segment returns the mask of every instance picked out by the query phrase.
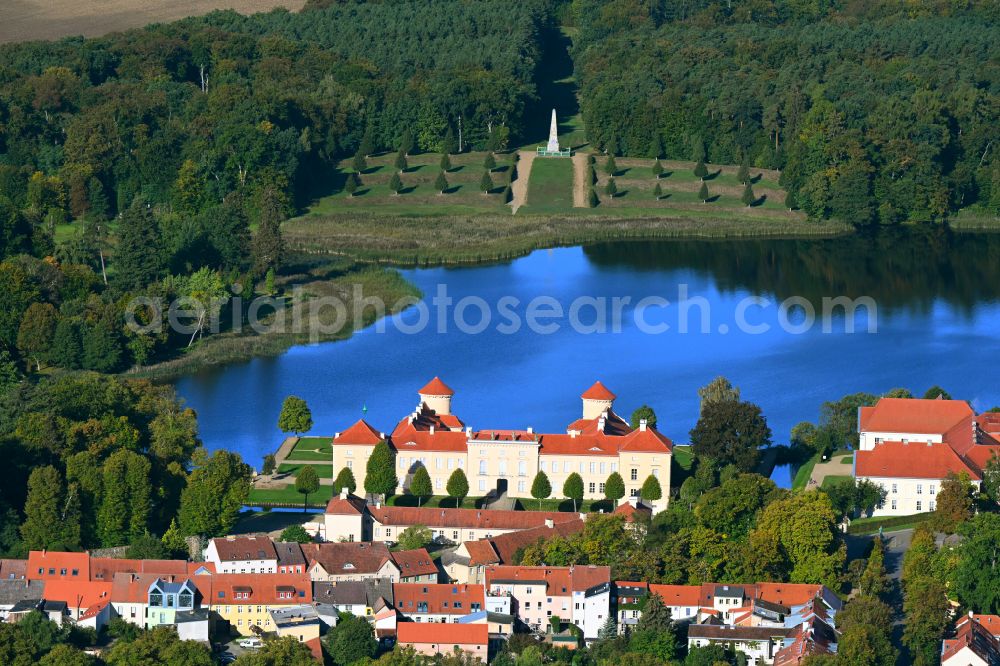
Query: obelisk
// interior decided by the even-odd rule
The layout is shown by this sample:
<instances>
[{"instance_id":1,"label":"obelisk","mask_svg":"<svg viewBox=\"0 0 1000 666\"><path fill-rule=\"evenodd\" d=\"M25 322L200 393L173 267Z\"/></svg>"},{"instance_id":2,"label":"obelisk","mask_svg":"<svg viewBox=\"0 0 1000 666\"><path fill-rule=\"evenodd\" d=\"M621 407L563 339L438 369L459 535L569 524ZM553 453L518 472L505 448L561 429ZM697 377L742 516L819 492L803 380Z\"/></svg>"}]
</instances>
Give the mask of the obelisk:
<instances>
[{"instance_id":1,"label":"obelisk","mask_svg":"<svg viewBox=\"0 0 1000 666\"><path fill-rule=\"evenodd\" d=\"M551 153L555 152L556 153L560 152L560 147L558 139L558 129L555 109L553 109L551 118L549 138L547 144L546 151Z\"/></svg>"}]
</instances>

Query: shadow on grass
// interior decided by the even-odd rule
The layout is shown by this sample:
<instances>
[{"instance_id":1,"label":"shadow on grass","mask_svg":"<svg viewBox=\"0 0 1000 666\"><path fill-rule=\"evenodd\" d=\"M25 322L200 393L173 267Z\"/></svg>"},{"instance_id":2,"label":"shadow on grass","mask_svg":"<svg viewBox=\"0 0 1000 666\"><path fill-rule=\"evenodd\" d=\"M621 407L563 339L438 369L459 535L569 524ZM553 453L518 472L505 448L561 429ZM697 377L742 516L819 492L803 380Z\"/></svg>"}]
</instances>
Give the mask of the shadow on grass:
<instances>
[{"instance_id":1,"label":"shadow on grass","mask_svg":"<svg viewBox=\"0 0 1000 666\"><path fill-rule=\"evenodd\" d=\"M722 168L706 175L702 180L707 181L714 180L722 174Z\"/></svg>"},{"instance_id":2,"label":"shadow on grass","mask_svg":"<svg viewBox=\"0 0 1000 666\"><path fill-rule=\"evenodd\" d=\"M763 179L763 174L758 174L755 176L751 176L750 179L751 184L755 184L757 183Z\"/></svg>"},{"instance_id":3,"label":"shadow on grass","mask_svg":"<svg viewBox=\"0 0 1000 666\"><path fill-rule=\"evenodd\" d=\"M419 164L415 165L409 165L405 170L404 168L403 173L414 173L419 171L423 169L423 168L428 165Z\"/></svg>"},{"instance_id":4,"label":"shadow on grass","mask_svg":"<svg viewBox=\"0 0 1000 666\"><path fill-rule=\"evenodd\" d=\"M417 189L417 185L412 185L410 186L406 186L399 191L399 194L402 195L408 194L413 192Z\"/></svg>"},{"instance_id":5,"label":"shadow on grass","mask_svg":"<svg viewBox=\"0 0 1000 666\"><path fill-rule=\"evenodd\" d=\"M347 199L357 198L369 193L371 191L370 188L362 188L355 191L353 195L348 195Z\"/></svg>"},{"instance_id":6,"label":"shadow on grass","mask_svg":"<svg viewBox=\"0 0 1000 666\"><path fill-rule=\"evenodd\" d=\"M670 177L674 172L672 171L666 170L661 173L659 179L665 179Z\"/></svg>"},{"instance_id":7,"label":"shadow on grass","mask_svg":"<svg viewBox=\"0 0 1000 666\"><path fill-rule=\"evenodd\" d=\"M654 199L658 200L662 200L669 199L672 195L672 193L665 193Z\"/></svg>"},{"instance_id":8,"label":"shadow on grass","mask_svg":"<svg viewBox=\"0 0 1000 666\"><path fill-rule=\"evenodd\" d=\"M709 197L709 198L705 200L705 203L713 203L719 201L721 197L721 195L713 195Z\"/></svg>"},{"instance_id":9,"label":"shadow on grass","mask_svg":"<svg viewBox=\"0 0 1000 666\"><path fill-rule=\"evenodd\" d=\"M750 203L750 208L762 206L767 200L767 195L762 195Z\"/></svg>"}]
</instances>

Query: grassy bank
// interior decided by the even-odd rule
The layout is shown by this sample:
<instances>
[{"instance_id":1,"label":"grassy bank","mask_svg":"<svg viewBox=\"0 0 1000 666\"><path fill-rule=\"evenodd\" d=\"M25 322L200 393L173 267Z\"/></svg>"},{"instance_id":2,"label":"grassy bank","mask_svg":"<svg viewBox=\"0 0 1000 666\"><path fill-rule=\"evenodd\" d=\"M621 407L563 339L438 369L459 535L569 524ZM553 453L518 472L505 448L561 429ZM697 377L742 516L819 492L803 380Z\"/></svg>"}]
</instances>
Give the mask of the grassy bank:
<instances>
[{"instance_id":1,"label":"grassy bank","mask_svg":"<svg viewBox=\"0 0 1000 666\"><path fill-rule=\"evenodd\" d=\"M353 293L359 288L365 297L378 298L389 306L388 315L400 310L411 300L420 297L419 291L394 270L357 262L345 257L338 257L318 266L291 273L282 277L277 286L282 290L277 299L283 307L262 320L262 330L256 331L248 326L211 335L180 352L176 358L129 372L129 376L138 376L166 380L210 367L246 361L254 357L279 355L293 345L347 339L355 332L374 323L379 313L354 303ZM332 297L345 305L347 315L342 324L337 325L337 311L332 307L319 305Z\"/></svg>"}]
</instances>

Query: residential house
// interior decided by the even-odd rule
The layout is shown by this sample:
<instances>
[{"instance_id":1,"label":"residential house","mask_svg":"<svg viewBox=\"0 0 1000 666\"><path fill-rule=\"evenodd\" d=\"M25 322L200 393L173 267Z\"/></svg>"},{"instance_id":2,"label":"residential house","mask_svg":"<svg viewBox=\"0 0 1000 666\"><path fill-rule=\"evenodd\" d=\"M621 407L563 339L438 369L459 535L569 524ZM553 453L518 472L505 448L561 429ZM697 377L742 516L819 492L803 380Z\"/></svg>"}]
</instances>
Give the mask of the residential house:
<instances>
[{"instance_id":1,"label":"residential house","mask_svg":"<svg viewBox=\"0 0 1000 666\"><path fill-rule=\"evenodd\" d=\"M439 569L425 548L391 552L390 556L399 570L399 582L406 583L437 583L439 578Z\"/></svg>"},{"instance_id":2,"label":"residential house","mask_svg":"<svg viewBox=\"0 0 1000 666\"><path fill-rule=\"evenodd\" d=\"M216 538L211 540L204 553L205 561L214 564L217 572L231 574L258 573L277 573L278 555L271 537L264 535L240 535Z\"/></svg>"},{"instance_id":3,"label":"residential house","mask_svg":"<svg viewBox=\"0 0 1000 666\"><path fill-rule=\"evenodd\" d=\"M0 622L6 621L9 612L20 602L30 602L39 603L44 595L44 581L21 579L0 579Z\"/></svg>"},{"instance_id":4,"label":"residential house","mask_svg":"<svg viewBox=\"0 0 1000 666\"><path fill-rule=\"evenodd\" d=\"M398 583L393 585L393 599L396 611L410 621L420 623L452 623L465 616L486 609L485 592L482 585L466 585L415 583Z\"/></svg>"},{"instance_id":5,"label":"residential house","mask_svg":"<svg viewBox=\"0 0 1000 666\"><path fill-rule=\"evenodd\" d=\"M153 574L165 576L185 576L211 574L215 572L215 565L211 563L199 562L192 562L184 560L166 560L152 559L148 560L134 559L102 558L90 557L90 580L97 581L112 582L118 573Z\"/></svg>"},{"instance_id":6,"label":"residential house","mask_svg":"<svg viewBox=\"0 0 1000 666\"><path fill-rule=\"evenodd\" d=\"M393 606L393 583L389 578L359 581L313 582L313 598L316 605L329 607L331 613L345 612L355 616L371 618L384 608Z\"/></svg>"},{"instance_id":7,"label":"residential house","mask_svg":"<svg viewBox=\"0 0 1000 666\"><path fill-rule=\"evenodd\" d=\"M370 517L367 512L365 500L351 494L347 488L343 488L339 496L332 498L328 504L321 521L313 521L305 525L306 531L322 540L334 542L339 541L351 542L360 541L371 541L371 524Z\"/></svg>"},{"instance_id":8,"label":"residential house","mask_svg":"<svg viewBox=\"0 0 1000 666\"><path fill-rule=\"evenodd\" d=\"M26 578L28 560L22 559L6 559L0 558L0 580L5 580L22 579Z\"/></svg>"},{"instance_id":9,"label":"residential house","mask_svg":"<svg viewBox=\"0 0 1000 666\"><path fill-rule=\"evenodd\" d=\"M292 573L301 574L307 572L308 562L303 552L300 544L296 542L273 542L277 557L277 573Z\"/></svg>"},{"instance_id":10,"label":"residential house","mask_svg":"<svg viewBox=\"0 0 1000 666\"><path fill-rule=\"evenodd\" d=\"M583 478L585 499L604 499L604 483L612 472L619 472L625 480L627 496L637 497L644 481L650 476L658 477L665 497L654 503L653 510L662 510L667 505L672 447L670 440L643 422L635 429L613 411L614 394L598 381L582 394L582 416L568 425L564 433L538 434L531 428L473 430L452 412L453 390L436 377L418 391L419 405L387 435L361 420L333 439L333 465L335 470L350 466L360 487L364 487L365 464L374 446L383 440L389 444L394 454L400 494L408 489L416 470L422 467L429 473L435 494L445 495L447 480L456 469L465 469L473 494L497 493L516 498L530 499L530 483L539 470L547 474L554 489L562 489L566 477L577 472ZM482 536L447 537L456 542ZM327 541L336 532L326 525Z\"/></svg>"},{"instance_id":11,"label":"residential house","mask_svg":"<svg viewBox=\"0 0 1000 666\"><path fill-rule=\"evenodd\" d=\"M90 557L88 553L49 551L43 550L41 551L30 551L27 564L26 575L29 579L46 581L55 580L90 581Z\"/></svg>"},{"instance_id":12,"label":"residential house","mask_svg":"<svg viewBox=\"0 0 1000 666\"><path fill-rule=\"evenodd\" d=\"M512 612L517 618L537 632L546 632L553 617L574 624L581 629L586 640L595 640L611 612L610 607L611 592L610 567L603 566L536 567L514 566L490 566L486 572L486 583L490 596L510 596L513 600Z\"/></svg>"},{"instance_id":13,"label":"residential house","mask_svg":"<svg viewBox=\"0 0 1000 666\"><path fill-rule=\"evenodd\" d=\"M748 666L758 666L762 664L772 664L775 656L784 646L785 640L795 633L794 629L779 627L754 627L707 623L703 624L691 624L688 628L688 648L703 647L714 644L719 644L746 654Z\"/></svg>"},{"instance_id":14,"label":"residential house","mask_svg":"<svg viewBox=\"0 0 1000 666\"><path fill-rule=\"evenodd\" d=\"M419 654L430 656L438 654L449 655L458 651L479 659L485 663L489 658L489 627L485 624L471 623L467 624L437 625L429 625L412 622L398 622L396 629L397 643L404 647L411 647Z\"/></svg>"},{"instance_id":15,"label":"residential house","mask_svg":"<svg viewBox=\"0 0 1000 666\"><path fill-rule=\"evenodd\" d=\"M941 658L941 666L1000 666L1000 639L989 629L980 622L974 614L957 624L955 637L943 640Z\"/></svg>"},{"instance_id":16,"label":"residential house","mask_svg":"<svg viewBox=\"0 0 1000 666\"><path fill-rule=\"evenodd\" d=\"M317 611L312 605L301 605L285 608L275 608L270 610L270 625L279 637L291 636L304 643L320 637L321 629L321 621Z\"/></svg>"},{"instance_id":17,"label":"residential house","mask_svg":"<svg viewBox=\"0 0 1000 666\"><path fill-rule=\"evenodd\" d=\"M151 582L147 591L146 617L145 626L149 628L164 625L175 626L183 639L209 642L210 620L208 610L200 607L203 596L191 578L172 580L157 578Z\"/></svg>"},{"instance_id":18,"label":"residential house","mask_svg":"<svg viewBox=\"0 0 1000 666\"><path fill-rule=\"evenodd\" d=\"M354 581L383 578L396 582L400 580L400 571L385 543L359 542L340 542L336 543L306 544L302 545L302 551L308 563L308 574L312 581Z\"/></svg>"},{"instance_id":19,"label":"residential house","mask_svg":"<svg viewBox=\"0 0 1000 666\"><path fill-rule=\"evenodd\" d=\"M1000 451L1000 418L990 413L976 415L967 402L958 400L881 398L875 406L859 408L859 450L855 453L854 476L881 485L887 492L884 503L873 512L877 516L907 515L935 511L937 493L948 474L965 474L977 488L981 485L983 470L990 458Z\"/></svg>"},{"instance_id":20,"label":"residential house","mask_svg":"<svg viewBox=\"0 0 1000 666\"><path fill-rule=\"evenodd\" d=\"M210 611L216 613L241 635L250 635L254 633L253 626L263 631L275 631L270 615L272 609L287 608L312 603L312 583L306 574L259 574L217 574L211 577L211 592L205 601Z\"/></svg>"},{"instance_id":21,"label":"residential house","mask_svg":"<svg viewBox=\"0 0 1000 666\"><path fill-rule=\"evenodd\" d=\"M616 611L619 631L622 632L637 625L649 594L657 594L670 610L672 619L677 622L690 622L697 619L701 600L701 586L648 584L644 582L633 582L621 581L615 583L613 601Z\"/></svg>"},{"instance_id":22,"label":"residential house","mask_svg":"<svg viewBox=\"0 0 1000 666\"><path fill-rule=\"evenodd\" d=\"M50 580L45 582L45 586L43 599L45 604L64 603L66 609L65 618L81 626L89 627L99 631L111 618L111 602L112 582L103 582L60 580Z\"/></svg>"}]
</instances>

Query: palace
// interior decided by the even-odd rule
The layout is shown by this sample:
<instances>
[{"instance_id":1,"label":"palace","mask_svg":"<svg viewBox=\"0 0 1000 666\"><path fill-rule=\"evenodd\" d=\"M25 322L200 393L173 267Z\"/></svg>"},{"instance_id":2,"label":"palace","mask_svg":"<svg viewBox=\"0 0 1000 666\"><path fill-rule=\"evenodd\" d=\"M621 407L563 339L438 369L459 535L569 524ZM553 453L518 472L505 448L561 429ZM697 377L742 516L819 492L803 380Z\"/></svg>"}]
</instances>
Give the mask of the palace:
<instances>
[{"instance_id":1,"label":"palace","mask_svg":"<svg viewBox=\"0 0 1000 666\"><path fill-rule=\"evenodd\" d=\"M532 482L538 472L544 472L551 484L553 497L561 497L564 482L571 473L578 473L584 481L584 499L603 499L606 481L611 473L618 472L624 480L626 497L638 497L643 483L652 475L660 485L662 498L651 503L654 511L665 509L669 497L672 442L643 421L634 429L612 409L616 395L598 381L583 393L581 417L568 425L565 433L543 434L534 432L532 428L473 430L452 412L453 390L436 377L418 392L420 401L415 410L400 421L390 435L379 432L362 419L333 438L333 472L346 467L351 469L360 490L364 488L367 461L374 447L385 440L394 451L400 493L408 489L415 471L423 465L430 475L435 494L445 495L447 481L455 469L463 469L468 479L471 496L504 493L513 498L530 498Z\"/></svg>"}]
</instances>

